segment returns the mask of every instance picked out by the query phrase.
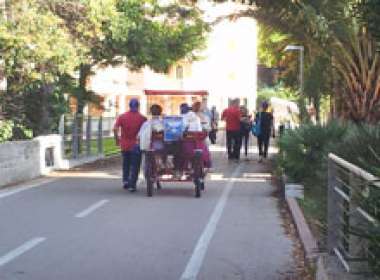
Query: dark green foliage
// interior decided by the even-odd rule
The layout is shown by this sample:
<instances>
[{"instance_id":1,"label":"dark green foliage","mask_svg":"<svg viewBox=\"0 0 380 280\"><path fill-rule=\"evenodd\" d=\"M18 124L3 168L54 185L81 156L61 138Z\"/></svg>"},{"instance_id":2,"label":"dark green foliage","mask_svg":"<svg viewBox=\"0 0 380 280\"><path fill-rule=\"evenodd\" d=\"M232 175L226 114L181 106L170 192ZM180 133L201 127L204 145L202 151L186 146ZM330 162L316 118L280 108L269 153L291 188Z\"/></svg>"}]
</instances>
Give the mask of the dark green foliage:
<instances>
[{"instance_id":1,"label":"dark green foliage","mask_svg":"<svg viewBox=\"0 0 380 280\"><path fill-rule=\"evenodd\" d=\"M305 62L306 68L313 63L315 57L321 56L331 59L329 65L332 71L331 77L334 82L329 87L329 92L334 93L335 110L335 116L356 122L376 124L380 119L380 82L378 78L380 71L380 58L376 53L376 39L371 35L379 32L380 4L379 0L292 0L253 0L254 7L244 14L253 16L262 24L269 27L275 32L287 36L289 43L305 46ZM295 86L294 80L282 79L289 85ZM289 64L285 59L286 70L295 64ZM243 0L235 0L238 2L248 4ZM287 75L288 78L295 77L295 75ZM315 106L318 110L318 99ZM354 9L359 3L359 9ZM270 58L276 58L275 54ZM312 98L311 102L315 103Z\"/></svg>"},{"instance_id":2,"label":"dark green foliage","mask_svg":"<svg viewBox=\"0 0 380 280\"><path fill-rule=\"evenodd\" d=\"M368 172L376 176L380 176L380 125L375 126L365 125L361 125L359 126L352 126L350 129L348 134L339 146L336 152L337 154L346 160L362 168Z\"/></svg>"},{"instance_id":3,"label":"dark green foliage","mask_svg":"<svg viewBox=\"0 0 380 280\"><path fill-rule=\"evenodd\" d=\"M340 125L336 122L332 122L326 125L320 125L306 124L294 130L289 130L284 136L280 138L278 145L280 150L279 157L280 164L284 169L285 173L293 179L297 181L302 181L306 180L312 182L316 180L319 182L324 179L326 171L326 163L328 153L334 151L337 145L347 132L347 127Z\"/></svg>"},{"instance_id":4,"label":"dark green foliage","mask_svg":"<svg viewBox=\"0 0 380 280\"><path fill-rule=\"evenodd\" d=\"M0 121L0 143L7 141L16 140L28 139L32 138L33 135L31 130L23 126L12 121Z\"/></svg>"},{"instance_id":5,"label":"dark green foliage","mask_svg":"<svg viewBox=\"0 0 380 280\"><path fill-rule=\"evenodd\" d=\"M366 171L380 178L380 125L374 126L363 125L359 126L353 126L341 144L337 149L336 154L337 154L346 160L360 167ZM373 273L376 275L380 276L380 224L366 223L357 226L351 229L352 233L368 241L370 253L369 256L369 264ZM380 221L380 192L379 185L375 186L376 181L365 186L365 191L356 193L354 197L358 205L378 221Z\"/></svg>"},{"instance_id":6,"label":"dark green foliage","mask_svg":"<svg viewBox=\"0 0 380 280\"><path fill-rule=\"evenodd\" d=\"M362 21L362 23L366 25L371 33L375 36L378 41L380 41L380 24L379 26L380 18L380 1L376 0L360 0L355 7L355 13L358 18Z\"/></svg>"},{"instance_id":7,"label":"dark green foliage","mask_svg":"<svg viewBox=\"0 0 380 280\"><path fill-rule=\"evenodd\" d=\"M333 152L345 160L354 164L374 175L380 177L380 125L373 126L369 125L343 124L334 122L325 126L317 125L304 125L297 129L287 132L279 141L280 152L278 162L291 179L304 184L305 188L305 200L301 202L305 213L312 225L318 227L320 233L320 240L323 244L326 225L327 195L327 156L329 152ZM363 223L349 229L351 234L367 240L370 252L369 256L369 264L372 271L375 275L380 275L380 224ZM357 187L363 191L352 192L352 199L362 208L378 221L380 220L380 196L379 183L375 181Z\"/></svg>"},{"instance_id":8,"label":"dark green foliage","mask_svg":"<svg viewBox=\"0 0 380 280\"><path fill-rule=\"evenodd\" d=\"M316 111L316 119L318 123L320 120L321 105L323 97L330 93L330 88L332 84L331 73L331 60L324 56L319 56L314 58L306 70L305 77L305 86L304 91L305 95L312 103Z\"/></svg>"},{"instance_id":9,"label":"dark green foliage","mask_svg":"<svg viewBox=\"0 0 380 280\"><path fill-rule=\"evenodd\" d=\"M380 125L375 126L367 125L343 124L336 122L332 122L326 125L318 125L308 124L294 130L290 130L278 141L279 149L279 163L286 173L291 179L301 182L307 181L314 182L317 180L319 182L326 177L327 157L330 152L334 153L346 160L360 167L373 175L380 177Z\"/></svg>"},{"instance_id":10,"label":"dark green foliage","mask_svg":"<svg viewBox=\"0 0 380 280\"><path fill-rule=\"evenodd\" d=\"M32 128L35 136L54 131L60 114L64 113L67 107L62 93L69 93L78 100L77 113L82 114L85 106L90 102L96 103L99 99L88 87L95 66L116 65L124 62L132 69L137 69L147 65L157 71L165 71L175 62L183 58L195 59L194 50L202 48L207 30L207 25L202 20L200 12L193 6L178 3L167 6L160 5L160 1L154 0L53 0L49 1L33 0L6 1L6 17L0 16L0 42L1 58L4 62L3 71L7 80L7 89L5 93L0 93L0 104L4 118L15 123L13 136L22 137L23 133L19 128L26 126Z\"/></svg>"},{"instance_id":11,"label":"dark green foliage","mask_svg":"<svg viewBox=\"0 0 380 280\"><path fill-rule=\"evenodd\" d=\"M68 112L68 104L64 97L64 87L60 83L52 84L51 89L47 95L41 93L44 84L40 82L35 82L27 87L27 89L24 94L25 112L25 122L28 127L32 129L34 136L36 136L52 132L57 133L60 116Z\"/></svg>"},{"instance_id":12,"label":"dark green foliage","mask_svg":"<svg viewBox=\"0 0 380 280\"><path fill-rule=\"evenodd\" d=\"M7 140L11 139L12 135L12 127L13 125L11 121L0 121L0 143L3 142L7 141Z\"/></svg>"},{"instance_id":13,"label":"dark green foliage","mask_svg":"<svg viewBox=\"0 0 380 280\"><path fill-rule=\"evenodd\" d=\"M278 162L291 181L303 184L305 198L301 203L306 216L310 221L313 227L319 234L321 244L324 244L324 233L326 226L327 196L327 159L328 153L334 151L336 147L347 132L347 126L342 126L336 122L332 122L326 125L320 125L306 124L297 129L288 131L280 139L278 144L280 149L278 158Z\"/></svg>"}]
</instances>

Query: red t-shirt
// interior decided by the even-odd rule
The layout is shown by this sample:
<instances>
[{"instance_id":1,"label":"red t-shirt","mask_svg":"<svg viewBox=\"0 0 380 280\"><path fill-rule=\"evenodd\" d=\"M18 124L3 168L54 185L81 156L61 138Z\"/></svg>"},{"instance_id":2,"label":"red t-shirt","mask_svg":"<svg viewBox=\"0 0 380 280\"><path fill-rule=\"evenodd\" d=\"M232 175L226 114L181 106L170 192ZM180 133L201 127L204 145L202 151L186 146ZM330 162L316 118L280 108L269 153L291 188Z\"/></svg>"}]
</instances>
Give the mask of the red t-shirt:
<instances>
[{"instance_id":1,"label":"red t-shirt","mask_svg":"<svg viewBox=\"0 0 380 280\"><path fill-rule=\"evenodd\" d=\"M137 135L142 125L146 120L146 118L138 112L132 112L130 111L123 114L118 117L114 126L115 129L121 128L121 132L120 145L122 151L128 151L132 150L137 143Z\"/></svg>"},{"instance_id":2,"label":"red t-shirt","mask_svg":"<svg viewBox=\"0 0 380 280\"><path fill-rule=\"evenodd\" d=\"M224 110L222 114L222 119L226 121L226 130L229 131L239 131L240 129L240 122L241 114L239 109L240 108L232 106L234 107L230 107Z\"/></svg>"}]
</instances>

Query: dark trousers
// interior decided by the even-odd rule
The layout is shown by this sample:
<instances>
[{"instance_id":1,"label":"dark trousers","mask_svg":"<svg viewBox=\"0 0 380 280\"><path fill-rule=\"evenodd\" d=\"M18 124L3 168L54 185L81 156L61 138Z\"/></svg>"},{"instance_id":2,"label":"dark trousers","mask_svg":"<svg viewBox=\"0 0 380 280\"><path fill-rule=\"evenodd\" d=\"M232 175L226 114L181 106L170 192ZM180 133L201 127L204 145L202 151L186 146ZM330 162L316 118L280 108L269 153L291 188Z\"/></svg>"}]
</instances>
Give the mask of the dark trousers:
<instances>
[{"instance_id":1,"label":"dark trousers","mask_svg":"<svg viewBox=\"0 0 380 280\"><path fill-rule=\"evenodd\" d=\"M141 164L141 151L137 148L134 149L130 151L124 151L122 152L123 160L123 184L128 186L128 188L136 188L136 184L137 182Z\"/></svg>"},{"instance_id":2,"label":"dark trousers","mask_svg":"<svg viewBox=\"0 0 380 280\"><path fill-rule=\"evenodd\" d=\"M245 154L246 157L248 154L248 148L250 133L250 131L246 131L246 130L241 132L241 146L245 145L244 146L244 150Z\"/></svg>"},{"instance_id":3,"label":"dark trousers","mask_svg":"<svg viewBox=\"0 0 380 280\"><path fill-rule=\"evenodd\" d=\"M263 156L265 159L266 157L267 159L270 136L269 134L262 134L256 139L258 140L259 152L259 156Z\"/></svg>"},{"instance_id":4,"label":"dark trousers","mask_svg":"<svg viewBox=\"0 0 380 280\"><path fill-rule=\"evenodd\" d=\"M216 144L217 135L217 131L216 129L212 129L209 133L209 137L211 144Z\"/></svg>"},{"instance_id":5,"label":"dark trousers","mask_svg":"<svg viewBox=\"0 0 380 280\"><path fill-rule=\"evenodd\" d=\"M240 158L241 138L240 131L228 131L226 132L227 140L227 146L228 158L231 159L238 159Z\"/></svg>"}]
</instances>

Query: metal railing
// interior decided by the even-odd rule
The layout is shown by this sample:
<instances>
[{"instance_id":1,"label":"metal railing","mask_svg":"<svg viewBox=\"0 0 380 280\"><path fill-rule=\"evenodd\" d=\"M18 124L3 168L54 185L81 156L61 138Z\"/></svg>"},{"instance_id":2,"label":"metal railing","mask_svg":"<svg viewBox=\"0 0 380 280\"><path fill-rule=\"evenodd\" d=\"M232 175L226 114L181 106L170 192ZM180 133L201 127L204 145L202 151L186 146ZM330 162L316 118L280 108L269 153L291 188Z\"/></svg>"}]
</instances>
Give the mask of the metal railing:
<instances>
[{"instance_id":1,"label":"metal railing","mask_svg":"<svg viewBox=\"0 0 380 280\"><path fill-rule=\"evenodd\" d=\"M108 118L74 115L65 115L61 117L59 128L59 132L63 139L63 153L66 159L75 159L87 156L102 155L108 147L108 140L112 141L112 130L115 120L115 118L106 117ZM115 151L118 148L114 147Z\"/></svg>"},{"instance_id":2,"label":"metal railing","mask_svg":"<svg viewBox=\"0 0 380 280\"><path fill-rule=\"evenodd\" d=\"M333 154L330 154L328 165L328 219L327 246L329 253L337 256L344 267L349 272L355 274L377 274L377 270L380 265L380 227L380 184L379 179L360 168L344 160Z\"/></svg>"}]
</instances>

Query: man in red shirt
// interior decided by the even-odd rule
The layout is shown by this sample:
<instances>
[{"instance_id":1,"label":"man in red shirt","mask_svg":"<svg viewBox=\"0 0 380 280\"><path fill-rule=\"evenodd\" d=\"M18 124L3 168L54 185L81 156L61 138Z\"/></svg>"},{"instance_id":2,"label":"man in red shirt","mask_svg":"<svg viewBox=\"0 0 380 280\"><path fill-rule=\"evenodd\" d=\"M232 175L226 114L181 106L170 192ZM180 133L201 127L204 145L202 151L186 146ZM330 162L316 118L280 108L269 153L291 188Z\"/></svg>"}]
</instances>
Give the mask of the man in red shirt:
<instances>
[{"instance_id":1,"label":"man in red shirt","mask_svg":"<svg viewBox=\"0 0 380 280\"><path fill-rule=\"evenodd\" d=\"M137 99L131 99L129 104L130 110L123 114L118 117L114 126L114 135L116 144L120 146L121 148L123 159L123 187L128 190L132 192L136 191L136 185L140 169L141 161L141 152L139 146L137 142L137 135L142 125L146 121L146 117L139 113L139 103Z\"/></svg>"},{"instance_id":2,"label":"man in red shirt","mask_svg":"<svg viewBox=\"0 0 380 280\"><path fill-rule=\"evenodd\" d=\"M240 132L240 125L241 115L239 107L239 99L233 99L229 107L222 112L222 118L226 123L227 148L228 155L228 159L232 159L239 160L240 156L241 137Z\"/></svg>"}]
</instances>

